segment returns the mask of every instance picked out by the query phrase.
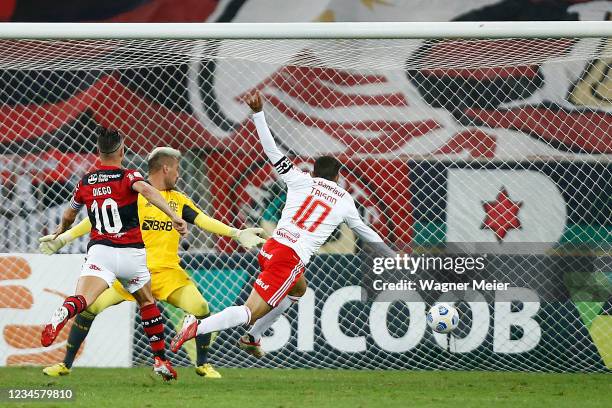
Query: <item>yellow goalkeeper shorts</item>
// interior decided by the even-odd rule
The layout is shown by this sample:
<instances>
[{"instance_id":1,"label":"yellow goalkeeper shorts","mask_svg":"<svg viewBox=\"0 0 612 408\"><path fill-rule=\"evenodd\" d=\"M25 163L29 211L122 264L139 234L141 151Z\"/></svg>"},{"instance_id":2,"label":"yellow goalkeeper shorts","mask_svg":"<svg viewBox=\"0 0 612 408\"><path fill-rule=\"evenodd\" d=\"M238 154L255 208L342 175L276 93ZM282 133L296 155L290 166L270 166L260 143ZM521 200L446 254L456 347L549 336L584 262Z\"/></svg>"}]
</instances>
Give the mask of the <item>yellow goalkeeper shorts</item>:
<instances>
[{"instance_id":1,"label":"yellow goalkeeper shorts","mask_svg":"<svg viewBox=\"0 0 612 408\"><path fill-rule=\"evenodd\" d=\"M195 285L191 280L188 274L181 268L160 268L151 270L151 283L152 293L156 300L167 301L169 295L178 289L179 289L188 285ZM117 280L112 287L126 300L131 301L135 300L132 295L127 292Z\"/></svg>"}]
</instances>

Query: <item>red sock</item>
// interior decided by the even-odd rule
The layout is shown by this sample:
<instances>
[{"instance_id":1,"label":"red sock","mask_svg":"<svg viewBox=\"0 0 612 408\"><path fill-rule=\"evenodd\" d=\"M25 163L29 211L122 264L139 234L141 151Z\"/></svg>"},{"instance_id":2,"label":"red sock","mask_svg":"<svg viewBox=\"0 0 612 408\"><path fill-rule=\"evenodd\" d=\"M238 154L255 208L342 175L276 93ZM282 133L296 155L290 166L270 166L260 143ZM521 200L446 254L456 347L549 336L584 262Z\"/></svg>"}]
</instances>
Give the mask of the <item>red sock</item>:
<instances>
[{"instance_id":1,"label":"red sock","mask_svg":"<svg viewBox=\"0 0 612 408\"><path fill-rule=\"evenodd\" d=\"M69 319L85 310L87 306L87 303L85 299L82 295L76 295L68 297L64 300L63 306L68 310L68 319Z\"/></svg>"},{"instance_id":2,"label":"red sock","mask_svg":"<svg viewBox=\"0 0 612 408\"><path fill-rule=\"evenodd\" d=\"M141 318L144 330L149 340L153 354L165 360L165 350L164 327L163 320L157 305L154 303L143 307L140 310Z\"/></svg>"}]
</instances>

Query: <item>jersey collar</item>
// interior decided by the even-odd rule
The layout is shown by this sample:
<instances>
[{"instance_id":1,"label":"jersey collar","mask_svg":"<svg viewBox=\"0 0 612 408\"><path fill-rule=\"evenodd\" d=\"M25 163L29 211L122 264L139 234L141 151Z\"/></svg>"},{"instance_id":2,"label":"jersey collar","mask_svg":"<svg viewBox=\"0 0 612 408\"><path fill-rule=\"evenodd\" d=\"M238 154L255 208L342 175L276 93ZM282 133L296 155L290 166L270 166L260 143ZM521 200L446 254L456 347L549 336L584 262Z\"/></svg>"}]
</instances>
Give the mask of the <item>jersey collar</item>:
<instances>
[{"instance_id":1,"label":"jersey collar","mask_svg":"<svg viewBox=\"0 0 612 408\"><path fill-rule=\"evenodd\" d=\"M120 167L115 166L111 166L101 165L101 164L97 166L97 169L102 170L109 170L120 169Z\"/></svg>"}]
</instances>

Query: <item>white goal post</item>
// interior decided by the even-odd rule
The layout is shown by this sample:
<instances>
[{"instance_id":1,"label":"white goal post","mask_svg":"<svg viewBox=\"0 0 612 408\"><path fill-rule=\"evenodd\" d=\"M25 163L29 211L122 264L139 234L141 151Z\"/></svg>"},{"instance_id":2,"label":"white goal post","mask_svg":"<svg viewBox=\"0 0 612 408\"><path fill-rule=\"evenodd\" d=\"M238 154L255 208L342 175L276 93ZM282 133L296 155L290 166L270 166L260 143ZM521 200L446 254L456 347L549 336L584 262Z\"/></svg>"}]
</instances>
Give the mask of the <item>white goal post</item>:
<instances>
[{"instance_id":1,"label":"white goal post","mask_svg":"<svg viewBox=\"0 0 612 408\"><path fill-rule=\"evenodd\" d=\"M273 39L412 39L467 38L490 39L513 38L567 38L608 37L612 35L612 23L608 21L525 21L519 22L365 22L307 23L300 22L290 23L97 23L13 23L3 24L0 28L0 38L5 39L221 39Z\"/></svg>"},{"instance_id":2,"label":"white goal post","mask_svg":"<svg viewBox=\"0 0 612 408\"><path fill-rule=\"evenodd\" d=\"M539 22L129 24L71 23L0 23L0 334L0 365L47 364L62 360L65 337L51 350L42 350L32 338L64 295L73 292L87 242L82 238L49 259L37 253L37 238L54 229L78 179L95 162L94 128L99 125L120 130L126 137L127 165L146 172L146 155L156 146L169 145L183 152L180 188L206 213L235 227L260 226L270 233L281 215L286 189L262 153L243 97L256 89L263 94L268 123L282 151L306 172L317 155L334 155L344 163L339 184L354 196L362 216L398 254L424 259L484 258L484 270L459 272L439 266L407 275L391 273L384 279L507 283L511 290L490 290L481 285L460 291L427 290L421 287L392 302L369 287L376 278L363 244L349 228L342 224L307 267L308 291L298 305L281 318L263 340L269 353L262 361L249 358L233 346L240 330L222 332L213 346L212 363L223 366L401 369L453 369L608 372L612 367L612 78L612 21ZM258 272L256 252L243 252L231 241L193 229L180 245L181 262L215 312L246 298ZM129 366L147 363L150 353L132 304L124 303L100 314L75 365ZM425 311L435 301L454 302L462 314L459 328L448 337L433 332L426 326ZM169 335L179 324L184 312L162 302ZM179 365L192 364L194 351L187 347L172 359Z\"/></svg>"}]
</instances>

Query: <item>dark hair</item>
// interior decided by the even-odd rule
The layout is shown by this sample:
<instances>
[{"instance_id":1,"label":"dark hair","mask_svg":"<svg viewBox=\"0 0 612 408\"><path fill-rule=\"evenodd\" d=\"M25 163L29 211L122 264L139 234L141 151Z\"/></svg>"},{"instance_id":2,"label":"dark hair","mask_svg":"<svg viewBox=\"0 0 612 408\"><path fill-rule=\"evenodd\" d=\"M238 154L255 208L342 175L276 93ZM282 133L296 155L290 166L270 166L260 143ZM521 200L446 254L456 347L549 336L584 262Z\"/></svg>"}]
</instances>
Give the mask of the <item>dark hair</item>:
<instances>
[{"instance_id":1,"label":"dark hair","mask_svg":"<svg viewBox=\"0 0 612 408\"><path fill-rule=\"evenodd\" d=\"M96 130L97 138L97 146L100 153L108 155L113 153L117 151L121 146L123 139L117 129L108 129L100 125Z\"/></svg>"},{"instance_id":2,"label":"dark hair","mask_svg":"<svg viewBox=\"0 0 612 408\"><path fill-rule=\"evenodd\" d=\"M343 165L337 159L331 156L321 156L315 160L313 174L314 177L318 177L333 181L334 181Z\"/></svg>"}]
</instances>

